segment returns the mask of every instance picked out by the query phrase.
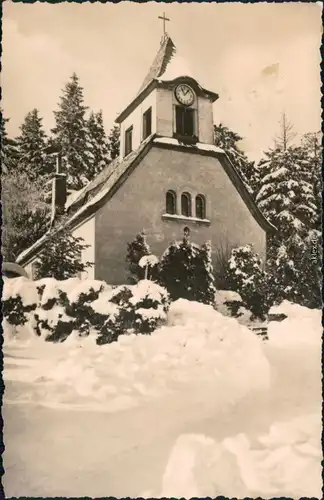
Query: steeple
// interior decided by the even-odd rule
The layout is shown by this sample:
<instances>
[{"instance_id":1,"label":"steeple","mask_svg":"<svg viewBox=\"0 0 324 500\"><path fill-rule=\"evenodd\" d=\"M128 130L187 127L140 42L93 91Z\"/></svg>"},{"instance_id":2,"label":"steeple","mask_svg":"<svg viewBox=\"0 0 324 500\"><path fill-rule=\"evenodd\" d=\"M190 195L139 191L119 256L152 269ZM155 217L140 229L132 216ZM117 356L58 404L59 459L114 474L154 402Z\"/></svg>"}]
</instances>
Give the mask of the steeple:
<instances>
[{"instance_id":1,"label":"steeple","mask_svg":"<svg viewBox=\"0 0 324 500\"><path fill-rule=\"evenodd\" d=\"M153 80L157 80L165 71L176 51L176 48L172 40L169 35L165 33L161 41L161 45L149 70L139 90L137 95L139 95Z\"/></svg>"},{"instance_id":2,"label":"steeple","mask_svg":"<svg viewBox=\"0 0 324 500\"><path fill-rule=\"evenodd\" d=\"M164 33L158 51L148 72L134 98L115 120L121 127L121 141L120 146L121 158L125 157L151 135L157 135L194 143L198 141L210 144L213 142L213 114L212 105L218 98L217 94L202 87L184 59L179 54L171 38L165 31L165 26L163 26ZM167 19L164 15L162 19L165 23Z\"/></svg>"}]
</instances>

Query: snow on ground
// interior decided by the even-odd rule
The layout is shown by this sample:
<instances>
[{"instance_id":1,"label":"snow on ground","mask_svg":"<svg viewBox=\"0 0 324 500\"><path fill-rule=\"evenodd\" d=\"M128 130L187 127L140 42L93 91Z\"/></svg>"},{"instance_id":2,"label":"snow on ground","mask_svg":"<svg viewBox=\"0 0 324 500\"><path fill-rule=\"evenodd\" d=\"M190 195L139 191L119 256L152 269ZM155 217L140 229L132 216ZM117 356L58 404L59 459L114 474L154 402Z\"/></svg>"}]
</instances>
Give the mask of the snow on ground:
<instances>
[{"instance_id":1,"label":"snow on ground","mask_svg":"<svg viewBox=\"0 0 324 500\"><path fill-rule=\"evenodd\" d=\"M117 343L98 347L91 336L83 340L72 334L65 343L51 344L20 330L17 336L9 335L5 324L6 342L4 348L5 361L4 378L6 389L4 400L5 424L4 485L7 496L123 496L223 496L233 497L306 496L321 497L320 454L321 376L321 312L285 304L287 319L269 324L269 342L263 342L245 327L205 305L180 300L172 304L168 317L168 324L148 336L122 336Z\"/></svg>"},{"instance_id":2,"label":"snow on ground","mask_svg":"<svg viewBox=\"0 0 324 500\"><path fill-rule=\"evenodd\" d=\"M241 433L218 442L204 435L194 434L181 435L177 440L171 452L163 478L162 497L194 497L221 496L243 498L248 496L265 498L280 496L293 498L308 497L320 498L322 485L321 476L321 417L318 413L296 418L288 422L275 422L266 436L260 436L253 448L246 434Z\"/></svg>"},{"instance_id":3,"label":"snow on ground","mask_svg":"<svg viewBox=\"0 0 324 500\"><path fill-rule=\"evenodd\" d=\"M58 354L45 370L41 363L39 372L35 369L32 376L35 384L33 388L32 400L44 405L74 405L85 408L100 408L106 411L114 411L135 406L144 400L161 397L181 389L183 385L198 393L208 384L217 393L218 405L233 404L250 391L267 389L270 383L270 366L262 350L261 341L249 330L239 325L235 319L226 318L209 306L178 299L171 307L168 320L169 324L158 329L151 335L130 335L120 336L118 342L102 346L96 346L93 336L83 340L72 334L64 344L54 344L52 348ZM31 348L48 351L48 346L40 339L30 338ZM5 371L5 378L12 375Z\"/></svg>"}]
</instances>

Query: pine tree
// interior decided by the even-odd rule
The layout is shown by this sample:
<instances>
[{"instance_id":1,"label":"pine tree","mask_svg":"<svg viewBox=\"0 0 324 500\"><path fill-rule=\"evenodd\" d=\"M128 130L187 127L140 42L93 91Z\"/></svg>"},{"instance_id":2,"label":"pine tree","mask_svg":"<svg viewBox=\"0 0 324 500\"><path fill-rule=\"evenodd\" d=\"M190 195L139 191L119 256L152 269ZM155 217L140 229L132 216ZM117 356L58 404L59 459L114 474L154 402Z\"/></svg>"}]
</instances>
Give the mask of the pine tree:
<instances>
[{"instance_id":1,"label":"pine tree","mask_svg":"<svg viewBox=\"0 0 324 500\"><path fill-rule=\"evenodd\" d=\"M215 292L213 270L211 259L211 247L209 242L201 247L191 242L186 234L181 242L175 242L170 245L164 253L160 261L159 280L160 284L166 288L172 300L176 300L182 298L189 300L193 300L208 304L213 304L215 299Z\"/></svg>"},{"instance_id":2,"label":"pine tree","mask_svg":"<svg viewBox=\"0 0 324 500\"><path fill-rule=\"evenodd\" d=\"M305 151L309 162L309 167L311 172L313 191L317 209L317 216L315 225L319 230L321 226L322 200L322 181L321 170L323 153L322 144L322 135L320 131L316 133L307 133L302 137L301 146Z\"/></svg>"},{"instance_id":3,"label":"pine tree","mask_svg":"<svg viewBox=\"0 0 324 500\"><path fill-rule=\"evenodd\" d=\"M110 155L110 159L113 160L119 156L120 152L120 129L118 125L114 125L111 130L108 137L108 147Z\"/></svg>"},{"instance_id":4,"label":"pine tree","mask_svg":"<svg viewBox=\"0 0 324 500\"><path fill-rule=\"evenodd\" d=\"M18 153L17 144L15 140L8 137L6 128L6 124L11 120L4 117L3 113L0 109L1 113L1 166L3 173L7 173L12 172L16 168L18 161Z\"/></svg>"},{"instance_id":5,"label":"pine tree","mask_svg":"<svg viewBox=\"0 0 324 500\"><path fill-rule=\"evenodd\" d=\"M214 125L214 141L215 145L223 149L234 166L237 170L250 193L253 195L257 189L258 183L258 171L254 163L250 161L238 145L238 142L242 140L242 137L235 132L231 131L229 128L222 124L217 125L219 126Z\"/></svg>"},{"instance_id":6,"label":"pine tree","mask_svg":"<svg viewBox=\"0 0 324 500\"><path fill-rule=\"evenodd\" d=\"M144 231L143 231L137 235L133 241L127 244L127 249L126 262L128 263L130 274L129 280L131 283L135 283L145 277L145 269L138 264L143 257L151 254L150 248L146 240L146 236Z\"/></svg>"},{"instance_id":7,"label":"pine tree","mask_svg":"<svg viewBox=\"0 0 324 500\"><path fill-rule=\"evenodd\" d=\"M20 253L38 240L46 231L49 225L50 209L43 199L42 186L39 180L31 181L27 173L14 170L2 175L2 215L3 219L2 232L2 250L3 258L8 261L15 261Z\"/></svg>"},{"instance_id":8,"label":"pine tree","mask_svg":"<svg viewBox=\"0 0 324 500\"><path fill-rule=\"evenodd\" d=\"M260 190L257 195L257 202L264 215L277 227L278 231L268 239L267 262L272 288L271 293L273 298L276 302L286 299L303 304L310 303L310 295L316 295L316 285L306 286L305 281L305 273L307 267L311 275L316 276L316 262L309 262L307 256L310 246L306 244L312 231L316 228L318 217L318 207L314 192L313 177L309 156L305 148L298 146L288 146L286 150L277 148L266 153L266 158L260 162L260 169L261 175Z\"/></svg>"},{"instance_id":9,"label":"pine tree","mask_svg":"<svg viewBox=\"0 0 324 500\"><path fill-rule=\"evenodd\" d=\"M103 168L108 165L109 161L109 156L108 143L104 128L103 122L102 111L96 113L91 112L90 116L87 122L89 138L91 160L89 162L89 180L93 179Z\"/></svg>"},{"instance_id":10,"label":"pine tree","mask_svg":"<svg viewBox=\"0 0 324 500\"><path fill-rule=\"evenodd\" d=\"M33 109L26 116L23 123L20 127L21 133L16 139L19 153L19 163L17 168L21 172L26 172L30 180L34 181L41 178L45 179L52 170L52 166L44 151L47 144L46 135L42 123L42 118L40 117L37 109Z\"/></svg>"},{"instance_id":11,"label":"pine tree","mask_svg":"<svg viewBox=\"0 0 324 500\"><path fill-rule=\"evenodd\" d=\"M59 110L54 112L56 123L56 127L52 130L54 143L61 148L63 161L67 174L67 185L72 189L80 189L85 186L91 177L91 156L89 152L90 148L88 137L87 125L85 115L87 108L84 104L83 90L79 83L77 75L73 74L70 80L66 85L63 91L59 106Z\"/></svg>"},{"instance_id":12,"label":"pine tree","mask_svg":"<svg viewBox=\"0 0 324 500\"><path fill-rule=\"evenodd\" d=\"M232 249L227 269L227 282L230 289L240 294L246 306L252 313L255 318L264 319L271 303L268 293L268 280L260 258L253 250L251 245L243 246Z\"/></svg>"},{"instance_id":13,"label":"pine tree","mask_svg":"<svg viewBox=\"0 0 324 500\"><path fill-rule=\"evenodd\" d=\"M317 214L316 202L312 182L312 175L310 168L309 159L303 148L295 146L289 147L285 150L278 149L272 150L266 153L266 158L260 162L259 168L261 176L260 185L260 189L256 197L257 202L259 207L264 214L279 230L280 235L286 237L293 234L311 229L315 225Z\"/></svg>"},{"instance_id":14,"label":"pine tree","mask_svg":"<svg viewBox=\"0 0 324 500\"><path fill-rule=\"evenodd\" d=\"M52 231L49 235L35 264L36 278L52 277L58 280L63 280L71 277L75 277L78 273L84 272L88 268L94 264L90 262L83 263L81 260L82 251L89 247L81 237L76 237L66 228L59 228Z\"/></svg>"}]
</instances>

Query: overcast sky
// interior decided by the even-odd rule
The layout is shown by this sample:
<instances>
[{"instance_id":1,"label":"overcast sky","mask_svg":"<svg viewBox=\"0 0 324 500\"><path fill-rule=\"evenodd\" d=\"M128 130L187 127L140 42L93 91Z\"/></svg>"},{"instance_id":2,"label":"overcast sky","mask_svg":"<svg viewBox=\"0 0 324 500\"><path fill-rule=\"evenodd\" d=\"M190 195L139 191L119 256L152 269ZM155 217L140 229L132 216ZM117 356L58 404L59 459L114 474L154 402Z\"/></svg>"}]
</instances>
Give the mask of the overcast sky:
<instances>
[{"instance_id":1,"label":"overcast sky","mask_svg":"<svg viewBox=\"0 0 324 500\"><path fill-rule=\"evenodd\" d=\"M108 132L117 114L122 111L137 92L158 49L163 27L157 17L165 11L171 19L167 29L181 55L185 57L201 84L220 95L214 106L214 121L224 123L244 137L244 149L250 157L258 158L263 150L271 146L281 114L284 109L300 134L320 130L320 72L321 4L286 3L282 4L215 4L159 4L155 2L140 4L123 1L118 4L78 4L62 3L54 5L41 3L23 4L4 3L3 32L3 70L2 74L3 106L6 116L11 118L7 131L15 136L26 113L38 107L47 131L54 125L53 111L57 106L62 89L72 73L76 72L84 89L85 104L94 110L103 109L105 125Z\"/></svg>"}]
</instances>

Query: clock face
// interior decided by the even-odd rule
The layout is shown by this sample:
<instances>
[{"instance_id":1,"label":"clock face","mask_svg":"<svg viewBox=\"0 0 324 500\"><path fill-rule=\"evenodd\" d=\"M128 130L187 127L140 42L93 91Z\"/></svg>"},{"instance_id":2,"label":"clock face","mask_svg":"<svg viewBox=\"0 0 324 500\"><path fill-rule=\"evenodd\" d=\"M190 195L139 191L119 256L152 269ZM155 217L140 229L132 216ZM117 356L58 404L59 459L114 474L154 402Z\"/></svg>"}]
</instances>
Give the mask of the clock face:
<instances>
[{"instance_id":1,"label":"clock face","mask_svg":"<svg viewBox=\"0 0 324 500\"><path fill-rule=\"evenodd\" d=\"M182 104L188 106L192 105L194 101L194 92L188 85L184 84L181 84L176 87L175 91L175 95L178 101Z\"/></svg>"}]
</instances>

